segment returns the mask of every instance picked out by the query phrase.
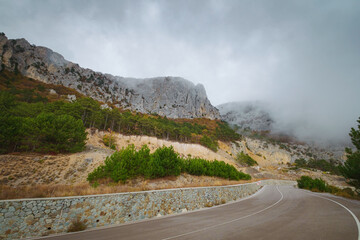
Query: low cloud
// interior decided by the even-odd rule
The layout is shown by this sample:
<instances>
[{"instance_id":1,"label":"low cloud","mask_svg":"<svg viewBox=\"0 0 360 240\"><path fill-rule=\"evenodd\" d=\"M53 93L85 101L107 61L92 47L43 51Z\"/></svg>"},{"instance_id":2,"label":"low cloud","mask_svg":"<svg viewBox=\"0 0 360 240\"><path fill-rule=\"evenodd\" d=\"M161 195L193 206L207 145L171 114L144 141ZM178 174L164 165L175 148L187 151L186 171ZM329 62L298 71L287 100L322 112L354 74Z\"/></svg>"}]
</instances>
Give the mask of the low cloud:
<instances>
[{"instance_id":1,"label":"low cloud","mask_svg":"<svg viewBox=\"0 0 360 240\"><path fill-rule=\"evenodd\" d=\"M343 1L330 0L326 1L190 1L87 1L80 0L54 1L12 1L0 0L0 30L6 33L9 38L25 38L33 44L46 46L62 54L67 59L88 68L115 75L132 77L181 76L195 83L204 83L209 98L214 105L232 101L263 101L272 106L271 110L280 130L293 132L298 136L305 139L320 139L330 141L345 141L350 128L356 125L356 120L360 115L360 32L357 28L360 24L360 2L355 0Z\"/></svg>"}]
</instances>

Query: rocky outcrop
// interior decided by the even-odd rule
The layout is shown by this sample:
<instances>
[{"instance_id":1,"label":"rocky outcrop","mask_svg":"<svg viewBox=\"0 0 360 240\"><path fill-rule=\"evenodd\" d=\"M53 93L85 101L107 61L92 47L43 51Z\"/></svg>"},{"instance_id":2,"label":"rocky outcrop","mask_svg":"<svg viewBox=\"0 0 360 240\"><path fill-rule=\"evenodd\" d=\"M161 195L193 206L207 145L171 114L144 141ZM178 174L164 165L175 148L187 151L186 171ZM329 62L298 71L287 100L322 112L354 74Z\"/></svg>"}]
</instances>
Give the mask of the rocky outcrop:
<instances>
[{"instance_id":1,"label":"rocky outcrop","mask_svg":"<svg viewBox=\"0 0 360 240\"><path fill-rule=\"evenodd\" d=\"M77 64L67 61L59 54L47 48L32 45L24 39L8 40L4 34L0 34L0 51L1 65L0 69L5 68L12 71L18 72L26 76L43 82L61 85L72 88L85 95L106 103L110 103L122 108L143 113L154 113L171 118L204 118L215 119L220 118L218 110L212 105L208 99L204 88L201 84L195 85L189 81L179 77L160 77L145 79L126 78L104 74L88 69L82 68Z\"/></svg>"},{"instance_id":2,"label":"rocky outcrop","mask_svg":"<svg viewBox=\"0 0 360 240\"><path fill-rule=\"evenodd\" d=\"M306 160L313 159L320 159L340 161L344 161L344 150L339 148L338 149L334 147L325 149L314 146L311 146L305 143L300 144L296 143L288 143L270 142L266 140L255 139L248 137L244 137L244 139L236 144L232 143L232 152L234 156L239 152L243 152L248 154L259 163L260 166L276 166L289 163L294 163L296 159L300 159L301 158Z\"/></svg>"},{"instance_id":3,"label":"rocky outcrop","mask_svg":"<svg viewBox=\"0 0 360 240\"><path fill-rule=\"evenodd\" d=\"M235 124L242 129L249 129L257 131L267 131L271 130L271 128L273 121L269 113L265 110L265 106L260 103L254 102L230 102L232 103L227 103L217 106L220 112L222 120L229 122L231 124Z\"/></svg>"}]
</instances>

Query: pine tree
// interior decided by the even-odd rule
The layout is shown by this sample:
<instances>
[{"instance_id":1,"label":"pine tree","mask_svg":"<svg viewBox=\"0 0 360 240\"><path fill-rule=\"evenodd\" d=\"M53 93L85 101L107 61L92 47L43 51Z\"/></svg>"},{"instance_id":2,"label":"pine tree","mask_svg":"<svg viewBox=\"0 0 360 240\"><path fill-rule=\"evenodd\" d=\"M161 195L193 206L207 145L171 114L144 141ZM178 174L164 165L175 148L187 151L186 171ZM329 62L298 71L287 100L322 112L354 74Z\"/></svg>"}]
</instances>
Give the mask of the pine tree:
<instances>
[{"instance_id":1,"label":"pine tree","mask_svg":"<svg viewBox=\"0 0 360 240\"><path fill-rule=\"evenodd\" d=\"M340 170L343 176L348 180L350 184L354 186L357 190L359 193L360 188L360 118L357 120L358 124L358 129L351 128L349 135L354 146L355 146L356 150L354 152L352 149L348 148L345 149L347 157L347 159L343 166L340 167Z\"/></svg>"}]
</instances>

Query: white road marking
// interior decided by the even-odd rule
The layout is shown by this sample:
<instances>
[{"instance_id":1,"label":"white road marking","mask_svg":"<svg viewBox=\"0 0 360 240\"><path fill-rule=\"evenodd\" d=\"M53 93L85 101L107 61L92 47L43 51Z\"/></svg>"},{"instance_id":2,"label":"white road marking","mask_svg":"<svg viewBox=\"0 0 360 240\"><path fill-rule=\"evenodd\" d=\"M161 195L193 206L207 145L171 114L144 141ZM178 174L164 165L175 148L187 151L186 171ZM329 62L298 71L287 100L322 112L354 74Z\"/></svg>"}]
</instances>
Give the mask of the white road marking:
<instances>
[{"instance_id":1,"label":"white road marking","mask_svg":"<svg viewBox=\"0 0 360 240\"><path fill-rule=\"evenodd\" d=\"M356 223L358 231L358 240L360 240L360 223L358 219L354 213L349 209L340 203L334 200L321 196L317 195L319 194L315 194L305 191L304 192L306 193L320 198L328 200L337 204L347 210L351 215L354 219Z\"/></svg>"},{"instance_id":2,"label":"white road marking","mask_svg":"<svg viewBox=\"0 0 360 240\"><path fill-rule=\"evenodd\" d=\"M280 202L281 202L284 196L283 195L277 186L276 188L281 195L281 197L278 201L271 205L261 210L251 214L238 218L225 222L207 227L193 231L170 237L161 239L162 240L168 240L173 239L184 236L199 232L204 231L209 229L218 227L224 225L240 220L253 216L266 210L276 205Z\"/></svg>"}]
</instances>

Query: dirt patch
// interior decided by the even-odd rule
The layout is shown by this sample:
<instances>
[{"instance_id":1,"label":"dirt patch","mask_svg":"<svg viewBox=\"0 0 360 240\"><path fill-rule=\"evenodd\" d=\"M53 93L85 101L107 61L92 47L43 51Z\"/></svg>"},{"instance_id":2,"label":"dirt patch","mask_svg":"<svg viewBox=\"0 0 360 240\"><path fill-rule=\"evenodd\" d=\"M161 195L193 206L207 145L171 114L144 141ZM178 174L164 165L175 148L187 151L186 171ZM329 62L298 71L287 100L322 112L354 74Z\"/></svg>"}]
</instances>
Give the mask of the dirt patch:
<instances>
[{"instance_id":1,"label":"dirt patch","mask_svg":"<svg viewBox=\"0 0 360 240\"><path fill-rule=\"evenodd\" d=\"M45 155L37 154L14 154L0 155L0 184L10 186L20 186L44 184L69 184L85 182L87 177L88 173L101 164L107 156L111 155L113 151L105 148L100 148L89 145L87 145L87 149L83 152L72 154Z\"/></svg>"}]
</instances>

